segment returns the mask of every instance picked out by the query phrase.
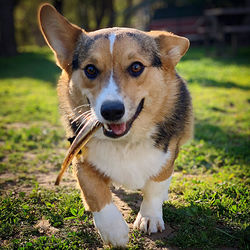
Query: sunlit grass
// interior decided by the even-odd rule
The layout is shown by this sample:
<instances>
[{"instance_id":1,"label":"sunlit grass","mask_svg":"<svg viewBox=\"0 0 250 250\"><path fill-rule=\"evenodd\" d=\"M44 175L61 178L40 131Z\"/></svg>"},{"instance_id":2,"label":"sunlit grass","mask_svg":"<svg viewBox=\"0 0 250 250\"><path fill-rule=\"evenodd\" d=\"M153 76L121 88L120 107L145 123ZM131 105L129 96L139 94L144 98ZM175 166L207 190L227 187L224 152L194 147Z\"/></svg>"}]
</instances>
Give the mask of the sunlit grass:
<instances>
[{"instance_id":1,"label":"sunlit grass","mask_svg":"<svg viewBox=\"0 0 250 250\"><path fill-rule=\"evenodd\" d=\"M250 156L249 152L250 92L250 76L249 49L242 50L237 57L228 56L220 57L207 56L204 50L195 48L190 50L177 67L179 72L187 81L192 95L195 114L195 132L194 139L182 149L176 163L175 173L170 190L170 200L164 204L164 220L173 230L173 234L155 242L157 247L204 248L217 249L224 247L249 248L249 170ZM48 49L30 48L23 48L20 55L14 58L0 58L0 174L5 174L8 178L0 180L1 195L0 202L0 243L2 247L11 249L20 247L29 248L49 247L62 248L93 248L102 246L102 242L94 230L90 213L84 212L79 193L70 189L62 188L52 191L38 186L36 174L41 172L49 174L51 170L58 171L64 155L60 150L65 148L66 143L58 112L56 92L56 82L60 71L53 61L53 56ZM45 235L33 227L42 218L47 219L51 225L60 231L54 235ZM132 250L145 248L144 235L135 231L131 235L129 246ZM29 186L33 191L22 192L18 189ZM131 211L131 221L135 218L136 211Z\"/></svg>"}]
</instances>

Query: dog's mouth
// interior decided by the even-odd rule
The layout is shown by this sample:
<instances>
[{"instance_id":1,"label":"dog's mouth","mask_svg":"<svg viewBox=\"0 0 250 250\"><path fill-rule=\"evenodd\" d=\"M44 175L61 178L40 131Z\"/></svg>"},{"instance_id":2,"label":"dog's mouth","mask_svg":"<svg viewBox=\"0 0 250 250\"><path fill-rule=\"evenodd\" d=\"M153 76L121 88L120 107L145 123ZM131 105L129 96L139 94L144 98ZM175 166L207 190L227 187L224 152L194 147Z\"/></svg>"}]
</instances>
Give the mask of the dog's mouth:
<instances>
[{"instance_id":1,"label":"dog's mouth","mask_svg":"<svg viewBox=\"0 0 250 250\"><path fill-rule=\"evenodd\" d=\"M105 136L113 138L119 138L127 134L131 128L133 123L142 111L144 104L144 97L140 102L133 117L128 121L123 123L114 123L106 124L108 123L103 124L103 132Z\"/></svg>"}]
</instances>

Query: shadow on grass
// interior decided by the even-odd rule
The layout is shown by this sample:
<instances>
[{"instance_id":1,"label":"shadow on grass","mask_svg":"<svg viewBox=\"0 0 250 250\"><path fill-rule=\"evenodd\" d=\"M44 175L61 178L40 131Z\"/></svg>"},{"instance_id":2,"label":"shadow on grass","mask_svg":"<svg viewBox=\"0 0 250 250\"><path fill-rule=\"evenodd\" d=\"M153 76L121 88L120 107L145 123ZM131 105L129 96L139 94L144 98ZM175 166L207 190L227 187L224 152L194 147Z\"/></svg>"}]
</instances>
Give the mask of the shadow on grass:
<instances>
[{"instance_id":1,"label":"shadow on grass","mask_svg":"<svg viewBox=\"0 0 250 250\"><path fill-rule=\"evenodd\" d=\"M237 160L242 163L249 164L250 162L249 150L250 146L250 141L248 136L243 134L238 134L226 128L222 128L213 124L211 124L205 121L197 120L195 127L195 138L198 140L203 140L211 146L215 148L223 151L230 156L233 161Z\"/></svg>"},{"instance_id":2,"label":"shadow on grass","mask_svg":"<svg viewBox=\"0 0 250 250\"><path fill-rule=\"evenodd\" d=\"M112 188L112 192L115 194L131 208L131 209L137 213L139 212L140 206L142 199L142 195L139 195L141 194L134 192L136 193L129 193L125 192L125 190L121 188L117 189L116 188Z\"/></svg>"},{"instance_id":3,"label":"shadow on grass","mask_svg":"<svg viewBox=\"0 0 250 250\"><path fill-rule=\"evenodd\" d=\"M174 233L172 233L172 237L166 238L165 243L167 245L187 248L192 247L204 249L205 248L218 248L222 249L228 247L240 247L244 248L248 246L249 242L249 228L243 229L242 230L232 226L233 227L228 226L227 223L223 223L223 217L216 215L216 212L209 208L205 208L202 204L197 203L193 203L188 206L176 207L169 203L165 203L163 207L163 217L165 222L173 228Z\"/></svg>"},{"instance_id":4,"label":"shadow on grass","mask_svg":"<svg viewBox=\"0 0 250 250\"><path fill-rule=\"evenodd\" d=\"M228 247L240 247L245 248L249 243L249 228L243 229L227 225L225 215L229 214L228 207L223 207L221 202L219 207L208 207L207 203L211 198L210 196L205 200L196 202L192 202L187 206L185 205L176 207L176 206L168 202L163 204L163 218L167 229L161 233L152 234L152 235L143 234L141 237L147 238L155 242L157 247L167 247L194 248L209 249L216 248L225 249ZM139 212L140 204L142 200L142 196L137 193L127 193L122 189L114 189L112 190L122 201L126 202L133 212L134 218L129 222L133 224L136 214ZM211 195L214 193L211 191Z\"/></svg>"},{"instance_id":5,"label":"shadow on grass","mask_svg":"<svg viewBox=\"0 0 250 250\"><path fill-rule=\"evenodd\" d=\"M20 78L25 77L37 79L49 82L54 85L56 85L60 70L53 61L49 60L49 54L37 52L24 52L14 57L8 58L0 58L0 79L11 78Z\"/></svg>"},{"instance_id":6,"label":"shadow on grass","mask_svg":"<svg viewBox=\"0 0 250 250\"><path fill-rule=\"evenodd\" d=\"M233 65L231 64L243 65L247 66L250 65L249 56L250 58L250 47L242 48L240 48L236 56L231 53L230 48L225 48L224 54L222 56L218 56L217 57L216 52L214 47L209 48L206 52L205 47L200 46L202 47L191 47L190 49L185 56L181 59L182 61L193 60L199 60L202 58L211 58L217 62L219 62L222 66Z\"/></svg>"},{"instance_id":7,"label":"shadow on grass","mask_svg":"<svg viewBox=\"0 0 250 250\"><path fill-rule=\"evenodd\" d=\"M197 82L199 83L199 85L207 87L211 87L226 88L230 89L231 88L237 88L243 90L250 90L250 87L248 86L246 86L240 85L234 82L226 81L217 81L213 79L206 78L202 76L195 76L197 77L192 77L188 79L188 84L191 84Z\"/></svg>"}]
</instances>

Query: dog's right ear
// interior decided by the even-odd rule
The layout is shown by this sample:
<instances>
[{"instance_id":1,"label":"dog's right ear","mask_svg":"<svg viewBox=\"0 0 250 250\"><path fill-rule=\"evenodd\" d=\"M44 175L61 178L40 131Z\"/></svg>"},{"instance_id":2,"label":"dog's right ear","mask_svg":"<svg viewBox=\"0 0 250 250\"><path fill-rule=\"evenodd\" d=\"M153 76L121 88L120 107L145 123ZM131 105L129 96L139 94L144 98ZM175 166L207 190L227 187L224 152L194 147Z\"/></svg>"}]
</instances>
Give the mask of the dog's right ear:
<instances>
[{"instance_id":1,"label":"dog's right ear","mask_svg":"<svg viewBox=\"0 0 250 250\"><path fill-rule=\"evenodd\" d=\"M73 59L73 55L76 44L80 34L84 32L81 28L68 22L68 20L58 13L56 9L51 5L46 3L40 6L38 13L38 18L40 29L46 41L49 46L53 51L57 59L57 64L63 69L67 69L69 65L71 65Z\"/></svg>"}]
</instances>

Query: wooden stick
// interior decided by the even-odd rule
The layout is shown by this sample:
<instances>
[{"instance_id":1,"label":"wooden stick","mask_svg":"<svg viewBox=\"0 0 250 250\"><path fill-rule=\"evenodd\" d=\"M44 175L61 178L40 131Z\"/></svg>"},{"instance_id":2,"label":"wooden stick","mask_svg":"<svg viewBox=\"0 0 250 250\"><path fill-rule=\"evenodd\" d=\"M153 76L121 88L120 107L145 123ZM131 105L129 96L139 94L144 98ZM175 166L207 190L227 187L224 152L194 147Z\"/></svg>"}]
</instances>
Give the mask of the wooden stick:
<instances>
[{"instance_id":1,"label":"wooden stick","mask_svg":"<svg viewBox=\"0 0 250 250\"><path fill-rule=\"evenodd\" d=\"M88 121L84 126L79 132L74 140L67 153L65 157L59 174L56 180L55 185L59 185L60 182L65 171L68 167L72 161L73 159L79 152L87 143L91 138L96 131L102 126L100 125L102 124L98 123L94 126L93 127L93 122Z\"/></svg>"}]
</instances>

